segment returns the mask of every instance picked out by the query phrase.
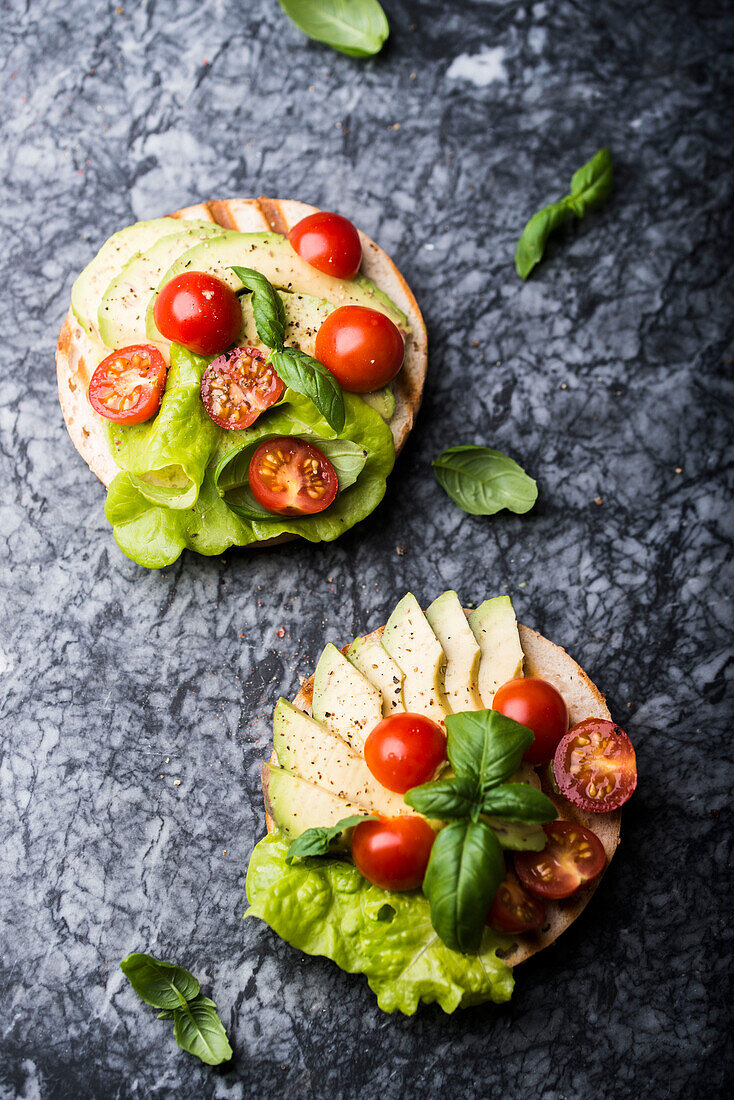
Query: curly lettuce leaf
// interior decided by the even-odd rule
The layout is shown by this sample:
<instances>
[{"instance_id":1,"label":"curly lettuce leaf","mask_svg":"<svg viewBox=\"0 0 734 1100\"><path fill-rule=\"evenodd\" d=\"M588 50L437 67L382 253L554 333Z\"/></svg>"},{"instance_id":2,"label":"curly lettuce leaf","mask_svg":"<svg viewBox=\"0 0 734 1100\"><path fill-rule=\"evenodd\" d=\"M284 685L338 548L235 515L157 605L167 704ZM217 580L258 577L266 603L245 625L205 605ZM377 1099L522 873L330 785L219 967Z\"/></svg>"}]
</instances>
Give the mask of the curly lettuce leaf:
<instances>
[{"instance_id":1,"label":"curly lettuce leaf","mask_svg":"<svg viewBox=\"0 0 734 1100\"><path fill-rule=\"evenodd\" d=\"M169 403L165 430L157 433L155 427L162 414L149 424L149 432L127 437L125 428L115 459L124 467L109 488L105 511L120 549L133 560L149 568L161 568L174 562L185 547L206 555L216 555L233 546L243 546L289 532L313 542L333 540L372 512L385 494L386 479L394 463L394 446L391 432L380 416L356 395L345 394L346 423L340 434L333 431L309 400L287 389L282 402L262 415L251 428L235 433L220 429L208 419L197 392L198 405L193 413L187 399ZM356 481L340 492L332 505L320 514L303 517L266 516L255 519L239 516L229 508L218 490L216 475L255 441L274 435L303 435L315 441L347 439L367 453ZM177 456L181 468L189 471L196 488L195 501L187 506L151 497L150 484L140 485L147 461L165 452L167 461ZM174 400L179 385L188 392L192 387L192 359L196 372L205 368L206 361L173 346L171 358L187 364L185 371L168 374ZM181 452L174 451L175 425L172 410L179 406L187 423L181 423ZM202 426L201 415L209 422Z\"/></svg>"},{"instance_id":2,"label":"curly lettuce leaf","mask_svg":"<svg viewBox=\"0 0 734 1100\"><path fill-rule=\"evenodd\" d=\"M419 892L389 893L369 883L352 864L332 858L286 864L288 844L276 833L261 840L253 851L247 873L246 886L249 907L244 916L262 918L284 940L308 954L327 956L349 973L364 973L383 1011L414 1014L419 1004L435 1002L446 1012L487 1001L502 1003L510 999L514 983L511 969L496 953L511 946L512 940L486 927L478 953L464 954L448 949L432 928L428 900Z\"/></svg>"}]
</instances>

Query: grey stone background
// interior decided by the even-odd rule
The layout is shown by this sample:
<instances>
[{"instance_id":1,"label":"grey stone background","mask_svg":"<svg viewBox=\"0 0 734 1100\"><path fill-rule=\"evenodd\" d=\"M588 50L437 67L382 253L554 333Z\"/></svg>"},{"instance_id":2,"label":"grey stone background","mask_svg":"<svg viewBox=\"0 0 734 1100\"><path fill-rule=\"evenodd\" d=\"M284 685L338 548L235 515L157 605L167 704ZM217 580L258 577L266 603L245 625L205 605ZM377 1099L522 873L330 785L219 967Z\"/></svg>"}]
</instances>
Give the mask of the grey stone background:
<instances>
[{"instance_id":1,"label":"grey stone background","mask_svg":"<svg viewBox=\"0 0 734 1100\"><path fill-rule=\"evenodd\" d=\"M377 60L352 61L304 38L272 0L9 1L0 10L2 478L0 849L0 1096L25 1098L456 1097L628 1098L724 1096L732 1062L729 1017L732 734L726 691L731 673L732 399L732 107L734 22L729 4L691 0L419 3L385 0L393 37ZM521 619L567 647L599 684L639 750L640 786L625 814L622 848L587 912L554 947L518 970L513 1002L446 1015L432 1006L411 1019L380 1014L364 981L293 951L257 922L242 923L244 867L264 824L258 776L277 694L293 694L327 639L341 643L380 624L406 589L426 603L448 586L471 602L509 590ZM203 198L262 194L302 199L349 215L396 258L423 307L432 344L421 417L376 513L336 544L183 558L166 572L146 572L120 555L103 515L104 492L73 449L58 410L52 354L74 276L114 229ZM137 948L186 963L217 1001L237 1054L230 1068L211 1071L183 1053L122 979L117 962ZM429 464L443 446L474 440L508 451L539 479L540 502L527 517L468 518L441 494ZM529 214L565 190L572 172L603 143L614 150L617 186L609 206L555 239L541 268L523 285L511 265L515 240Z\"/></svg>"}]
</instances>

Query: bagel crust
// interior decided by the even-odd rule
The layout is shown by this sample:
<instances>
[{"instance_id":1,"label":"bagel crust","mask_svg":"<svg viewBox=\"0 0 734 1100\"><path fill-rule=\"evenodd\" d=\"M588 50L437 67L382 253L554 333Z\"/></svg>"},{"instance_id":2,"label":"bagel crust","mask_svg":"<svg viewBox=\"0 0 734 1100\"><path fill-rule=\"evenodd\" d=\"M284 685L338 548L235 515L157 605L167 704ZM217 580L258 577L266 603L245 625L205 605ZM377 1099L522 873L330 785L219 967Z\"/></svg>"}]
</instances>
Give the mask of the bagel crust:
<instances>
[{"instance_id":1,"label":"bagel crust","mask_svg":"<svg viewBox=\"0 0 734 1100\"><path fill-rule=\"evenodd\" d=\"M620 842L621 810L600 814L592 814L581 811L553 792L546 777L541 774L543 790L552 800L561 818L584 825L595 833L603 845L607 858L605 870L591 883L569 898L546 903L546 924L537 932L518 935L504 961L511 966L517 965L551 944L573 923L587 905L600 882ZM612 720L604 696L577 663L565 650L528 627L519 624L519 634L524 656L524 674L548 680L562 693L568 707L570 725L591 717ZM305 681L292 703L304 711L311 714L314 677ZM266 811L267 832L276 831L275 823ZM382 627L366 637L379 641L383 631ZM267 780L263 778L265 801L267 806ZM278 764L277 757L273 751L271 763Z\"/></svg>"}]
</instances>

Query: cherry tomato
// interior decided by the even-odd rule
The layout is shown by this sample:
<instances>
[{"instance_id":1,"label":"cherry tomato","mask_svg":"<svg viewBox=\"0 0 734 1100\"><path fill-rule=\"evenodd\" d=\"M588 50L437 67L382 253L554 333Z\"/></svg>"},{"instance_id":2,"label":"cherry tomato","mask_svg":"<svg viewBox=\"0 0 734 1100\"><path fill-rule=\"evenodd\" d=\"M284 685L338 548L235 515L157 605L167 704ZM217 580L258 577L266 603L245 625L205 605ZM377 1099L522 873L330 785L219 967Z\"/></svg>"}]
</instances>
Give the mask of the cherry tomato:
<instances>
[{"instance_id":1,"label":"cherry tomato","mask_svg":"<svg viewBox=\"0 0 734 1100\"><path fill-rule=\"evenodd\" d=\"M207 412L214 422L227 430L241 430L251 425L264 410L274 404L283 393L284 386L271 364L267 363L261 352L251 347L239 347L214 359L204 372L201 384L201 396Z\"/></svg>"},{"instance_id":2,"label":"cherry tomato","mask_svg":"<svg viewBox=\"0 0 734 1100\"><path fill-rule=\"evenodd\" d=\"M161 353L153 345L133 345L114 351L101 362L93 373L88 390L88 398L95 411L109 420L125 425L139 424L152 418L158 411L165 386L167 368Z\"/></svg>"},{"instance_id":3,"label":"cherry tomato","mask_svg":"<svg viewBox=\"0 0 734 1100\"><path fill-rule=\"evenodd\" d=\"M338 488L337 475L332 465L323 453L311 443L292 436L282 436L263 442L255 451L249 464L249 482L251 490L257 501L268 510L279 515L294 516L318 513L324 510L334 501Z\"/></svg>"},{"instance_id":4,"label":"cherry tomato","mask_svg":"<svg viewBox=\"0 0 734 1100\"><path fill-rule=\"evenodd\" d=\"M509 875L498 889L485 922L501 933L512 934L531 931L539 928L545 923L546 911L543 901L527 892L514 876Z\"/></svg>"},{"instance_id":5,"label":"cherry tomato","mask_svg":"<svg viewBox=\"0 0 734 1100\"><path fill-rule=\"evenodd\" d=\"M199 355L214 355L223 351L236 340L242 326L242 314L237 294L225 283L211 274L193 271L173 277L159 292L154 305L154 320L161 334L168 339L176 342Z\"/></svg>"},{"instance_id":6,"label":"cherry tomato","mask_svg":"<svg viewBox=\"0 0 734 1100\"><path fill-rule=\"evenodd\" d=\"M362 393L369 392L387 385L398 373L402 365L405 351L403 338L398 328L385 314L364 306L351 305L337 308L327 317L318 330L315 343L315 356L337 379L342 387L349 392Z\"/></svg>"},{"instance_id":7,"label":"cherry tomato","mask_svg":"<svg viewBox=\"0 0 734 1100\"><path fill-rule=\"evenodd\" d=\"M290 230L289 237L290 243L302 259L320 271L341 279L351 279L356 275L361 263L362 251L358 232L350 221L339 214L321 211L305 217Z\"/></svg>"},{"instance_id":8,"label":"cherry tomato","mask_svg":"<svg viewBox=\"0 0 734 1100\"><path fill-rule=\"evenodd\" d=\"M558 899L567 897L575 893L579 888L599 875L606 863L606 855L602 843L592 831L579 824L564 820L558 820L542 825L547 837L546 847L540 852L528 851L516 852L514 858L516 872L523 885L533 893L545 898Z\"/></svg>"},{"instance_id":9,"label":"cherry tomato","mask_svg":"<svg viewBox=\"0 0 734 1100\"><path fill-rule=\"evenodd\" d=\"M439 725L427 717L417 713L402 712L393 714L379 722L372 730L365 741L364 750L365 760L371 772L382 785L397 793L404 793L411 788L432 780L446 759L446 735Z\"/></svg>"},{"instance_id":10,"label":"cherry tomato","mask_svg":"<svg viewBox=\"0 0 734 1100\"><path fill-rule=\"evenodd\" d=\"M527 677L512 680L502 685L495 694L492 707L506 716L531 729L535 736L535 740L525 753L523 759L534 765L546 763L552 759L558 742L568 729L568 711L564 699L553 685L542 679Z\"/></svg>"},{"instance_id":11,"label":"cherry tomato","mask_svg":"<svg viewBox=\"0 0 734 1100\"><path fill-rule=\"evenodd\" d=\"M367 821L357 824L353 830L351 844L352 858L359 871L371 882L385 890L403 891L419 888L422 884L435 836L434 831L424 818L406 815L394 818L381 818L376 821Z\"/></svg>"},{"instance_id":12,"label":"cherry tomato","mask_svg":"<svg viewBox=\"0 0 734 1100\"><path fill-rule=\"evenodd\" d=\"M634 749L627 735L611 721L592 718L578 723L562 738L556 750L553 765L554 777L559 790L571 803L588 812L602 813L617 809L629 799L637 786L637 769Z\"/></svg>"}]
</instances>

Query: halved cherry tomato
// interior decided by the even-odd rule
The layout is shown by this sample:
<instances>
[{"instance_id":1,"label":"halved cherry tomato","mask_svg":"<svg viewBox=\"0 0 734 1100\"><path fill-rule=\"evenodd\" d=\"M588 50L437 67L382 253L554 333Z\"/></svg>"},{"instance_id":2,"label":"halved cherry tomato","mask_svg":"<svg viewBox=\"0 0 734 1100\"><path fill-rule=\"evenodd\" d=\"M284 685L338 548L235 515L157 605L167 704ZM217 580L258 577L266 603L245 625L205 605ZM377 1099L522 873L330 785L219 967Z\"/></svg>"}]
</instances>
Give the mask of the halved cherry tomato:
<instances>
[{"instance_id":1,"label":"halved cherry tomato","mask_svg":"<svg viewBox=\"0 0 734 1100\"><path fill-rule=\"evenodd\" d=\"M531 895L512 875L508 875L498 889L486 918L486 923L501 933L512 934L536 930L544 924L546 916L545 904L538 898Z\"/></svg>"},{"instance_id":2,"label":"halved cherry tomato","mask_svg":"<svg viewBox=\"0 0 734 1100\"><path fill-rule=\"evenodd\" d=\"M125 425L139 424L152 418L158 411L165 386L167 368L161 353L152 345L133 345L114 351L101 362L93 373L88 390L88 398L95 411L109 420Z\"/></svg>"},{"instance_id":3,"label":"halved cherry tomato","mask_svg":"<svg viewBox=\"0 0 734 1100\"><path fill-rule=\"evenodd\" d=\"M237 295L225 282L208 273L192 271L174 277L159 292L154 305L154 317L156 325L163 336L200 355L214 355L223 351L236 340L242 326L242 313Z\"/></svg>"},{"instance_id":4,"label":"halved cherry tomato","mask_svg":"<svg viewBox=\"0 0 734 1100\"><path fill-rule=\"evenodd\" d=\"M406 815L394 818L381 818L376 821L367 821L357 824L353 830L351 844L352 858L359 871L371 882L385 890L403 891L419 888L422 884L435 836L434 831L424 818Z\"/></svg>"},{"instance_id":5,"label":"halved cherry tomato","mask_svg":"<svg viewBox=\"0 0 734 1100\"><path fill-rule=\"evenodd\" d=\"M427 717L418 713L403 712L393 714L379 722L372 730L365 741L364 750L365 760L371 772L382 785L395 792L404 793L413 787L434 779L438 770L446 759L446 735L439 725Z\"/></svg>"},{"instance_id":6,"label":"halved cherry tomato","mask_svg":"<svg viewBox=\"0 0 734 1100\"><path fill-rule=\"evenodd\" d=\"M208 414L215 423L228 430L241 430L252 424L263 411L275 403L283 393L284 384L260 351L251 347L239 347L216 358L206 369L202 377L201 396Z\"/></svg>"},{"instance_id":7,"label":"halved cherry tomato","mask_svg":"<svg viewBox=\"0 0 734 1100\"><path fill-rule=\"evenodd\" d=\"M495 694L492 707L506 716L531 729L535 736L535 740L525 753L523 759L534 765L546 763L552 759L558 742L568 729L568 710L563 697L552 684L542 679L527 677L512 680L502 685Z\"/></svg>"},{"instance_id":8,"label":"halved cherry tomato","mask_svg":"<svg viewBox=\"0 0 734 1100\"><path fill-rule=\"evenodd\" d=\"M361 243L357 230L349 220L336 213L321 211L304 218L290 230L289 241L301 258L315 268L325 273L341 279L350 279L355 276L361 263L362 255Z\"/></svg>"},{"instance_id":9,"label":"halved cherry tomato","mask_svg":"<svg viewBox=\"0 0 734 1100\"><path fill-rule=\"evenodd\" d=\"M401 332L386 315L369 307L352 305L337 308L324 320L317 333L315 344L315 356L336 377L343 389L357 393L371 392L388 384L398 373L403 363L405 347Z\"/></svg>"},{"instance_id":10,"label":"halved cherry tomato","mask_svg":"<svg viewBox=\"0 0 734 1100\"><path fill-rule=\"evenodd\" d=\"M592 831L579 824L565 820L557 820L543 825L547 838L546 847L541 851L524 851L515 853L514 860L516 873L524 886L533 893L544 898L558 899L571 896L583 885L597 877L605 867L606 855L602 843Z\"/></svg>"},{"instance_id":11,"label":"halved cherry tomato","mask_svg":"<svg viewBox=\"0 0 734 1100\"><path fill-rule=\"evenodd\" d=\"M322 452L311 443L292 436L282 436L263 442L255 451L249 464L249 484L255 499L268 510L279 515L294 516L318 513L324 510L334 501L338 488L338 479L333 466Z\"/></svg>"},{"instance_id":12,"label":"halved cherry tomato","mask_svg":"<svg viewBox=\"0 0 734 1100\"><path fill-rule=\"evenodd\" d=\"M627 735L611 721L592 718L578 723L562 738L556 750L553 765L554 778L560 791L571 803L588 812L602 813L617 809L629 799L637 786L637 772L635 751Z\"/></svg>"}]
</instances>

